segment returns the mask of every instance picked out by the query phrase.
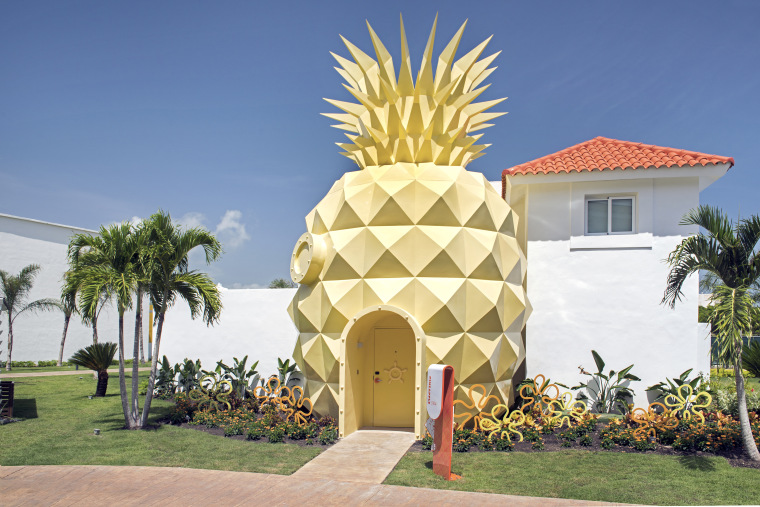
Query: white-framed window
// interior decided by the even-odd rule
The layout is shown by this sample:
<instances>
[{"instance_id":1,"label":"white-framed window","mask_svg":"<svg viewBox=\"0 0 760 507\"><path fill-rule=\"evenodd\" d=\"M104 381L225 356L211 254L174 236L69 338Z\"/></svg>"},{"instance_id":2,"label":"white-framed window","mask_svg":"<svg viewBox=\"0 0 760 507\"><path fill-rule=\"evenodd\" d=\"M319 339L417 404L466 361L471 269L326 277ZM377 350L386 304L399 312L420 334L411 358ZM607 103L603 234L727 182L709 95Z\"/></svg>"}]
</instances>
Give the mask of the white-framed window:
<instances>
[{"instance_id":1,"label":"white-framed window","mask_svg":"<svg viewBox=\"0 0 760 507\"><path fill-rule=\"evenodd\" d=\"M585 235L594 235L634 234L636 226L635 196L625 195L624 196L586 197L585 208Z\"/></svg>"}]
</instances>

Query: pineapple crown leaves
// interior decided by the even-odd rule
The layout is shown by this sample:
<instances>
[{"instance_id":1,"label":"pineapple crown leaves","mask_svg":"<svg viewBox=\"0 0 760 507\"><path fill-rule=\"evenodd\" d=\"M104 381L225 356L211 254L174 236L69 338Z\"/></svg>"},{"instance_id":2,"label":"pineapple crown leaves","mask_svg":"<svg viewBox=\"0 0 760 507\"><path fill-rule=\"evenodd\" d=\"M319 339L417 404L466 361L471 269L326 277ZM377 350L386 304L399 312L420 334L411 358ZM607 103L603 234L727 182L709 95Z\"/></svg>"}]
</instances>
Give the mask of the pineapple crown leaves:
<instances>
[{"instance_id":1,"label":"pineapple crown leaves","mask_svg":"<svg viewBox=\"0 0 760 507\"><path fill-rule=\"evenodd\" d=\"M350 143L335 143L345 150L342 154L352 159L362 168L401 162L420 163L431 162L438 165L463 166L482 155L488 144L475 144L483 135L471 133L491 126L490 121L505 114L485 111L506 99L474 102L490 85L480 85L496 68L488 68L500 52L478 60L491 38L487 39L456 61L455 55L467 22L466 20L440 54L434 71L433 47L437 22L437 15L429 36L416 82L412 79L412 70L404 26L401 17L401 64L397 77L392 57L367 21L377 60L372 58L341 36L354 62L331 53L341 67L334 67L347 83L343 85L359 103L324 99L344 112L322 114L341 123L332 126L345 130Z\"/></svg>"}]
</instances>

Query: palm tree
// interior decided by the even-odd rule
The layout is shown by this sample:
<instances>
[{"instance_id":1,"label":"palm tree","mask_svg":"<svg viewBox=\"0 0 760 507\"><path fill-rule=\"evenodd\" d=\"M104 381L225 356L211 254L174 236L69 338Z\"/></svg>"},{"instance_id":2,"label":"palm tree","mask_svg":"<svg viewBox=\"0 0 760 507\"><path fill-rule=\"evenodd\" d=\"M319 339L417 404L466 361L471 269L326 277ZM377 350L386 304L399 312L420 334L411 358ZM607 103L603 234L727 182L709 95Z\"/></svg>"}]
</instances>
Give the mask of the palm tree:
<instances>
[{"instance_id":1,"label":"palm tree","mask_svg":"<svg viewBox=\"0 0 760 507\"><path fill-rule=\"evenodd\" d=\"M685 215L679 225L696 225L705 230L685 238L667 258L670 269L662 302L673 308L683 295L682 286L689 276L703 269L721 280L721 284L714 290L714 299L717 303L713 311L713 317L718 333L719 348L724 358L729 357L733 360L743 446L749 457L760 462L760 454L754 442L748 416L742 370L742 332L752 328L752 300L748 293L760 278L760 254L757 249L760 238L760 216L754 215L735 224L718 208L701 206Z\"/></svg>"},{"instance_id":2,"label":"palm tree","mask_svg":"<svg viewBox=\"0 0 760 507\"><path fill-rule=\"evenodd\" d=\"M207 274L188 270L188 258L190 251L197 247L203 248L207 264L217 259L222 253L221 243L208 231L201 228L193 228L185 230L172 223L170 215L160 210L149 218L146 224L147 229L148 271L150 275L150 299L157 316L157 330L155 338L148 388L142 416L142 427L146 426L154 389L161 338L167 311L179 297L188 304L193 319L202 314L204 322L210 325L218 321L222 306L219 290Z\"/></svg>"},{"instance_id":3,"label":"palm tree","mask_svg":"<svg viewBox=\"0 0 760 507\"><path fill-rule=\"evenodd\" d=\"M133 306L133 296L140 278L136 261L141 249L138 239L132 232L131 226L127 223L107 227L101 226L99 236L80 234L74 236L69 245L68 255L70 264L73 268L70 272L72 287L76 288L80 312L89 319L97 317L103 295L114 301L118 312L118 340L120 393L126 428L131 429L139 428L139 410L137 402L137 360L133 365L133 392L131 402L127 399L125 372L124 337L124 313Z\"/></svg>"},{"instance_id":4,"label":"palm tree","mask_svg":"<svg viewBox=\"0 0 760 507\"><path fill-rule=\"evenodd\" d=\"M76 307L76 293L75 288L69 286L66 273L64 276L64 285L62 289L61 300L61 308L64 313L64 324L61 343L59 353L59 357L57 362L57 366L62 367L64 347L68 328L72 314L79 312Z\"/></svg>"},{"instance_id":5,"label":"palm tree","mask_svg":"<svg viewBox=\"0 0 760 507\"><path fill-rule=\"evenodd\" d=\"M109 376L107 371L111 364L117 349L117 344L110 342L98 343L90 345L85 348L78 351L70 358L69 362L92 370L97 372L98 380L95 397L104 397L106 393Z\"/></svg>"},{"instance_id":6,"label":"palm tree","mask_svg":"<svg viewBox=\"0 0 760 507\"><path fill-rule=\"evenodd\" d=\"M13 339L13 324L16 318L25 312L32 313L62 308L57 300L46 298L28 302L29 293L33 286L34 280L40 269L39 265L31 264L22 269L18 275L12 275L0 269L0 297L4 298L5 309L8 313L7 319L8 325L8 349L6 361L6 372L11 370Z\"/></svg>"}]
</instances>

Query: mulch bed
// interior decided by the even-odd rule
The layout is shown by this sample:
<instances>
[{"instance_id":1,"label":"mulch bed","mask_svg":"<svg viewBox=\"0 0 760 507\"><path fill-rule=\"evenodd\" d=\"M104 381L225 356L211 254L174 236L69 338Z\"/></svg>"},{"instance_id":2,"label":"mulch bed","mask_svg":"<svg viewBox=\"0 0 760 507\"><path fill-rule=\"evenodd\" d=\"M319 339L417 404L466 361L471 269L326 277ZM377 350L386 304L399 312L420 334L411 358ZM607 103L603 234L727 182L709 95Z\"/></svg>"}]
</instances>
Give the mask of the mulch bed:
<instances>
[{"instance_id":1,"label":"mulch bed","mask_svg":"<svg viewBox=\"0 0 760 507\"><path fill-rule=\"evenodd\" d=\"M572 447L561 447L562 441L555 434L541 435L544 445L544 450L537 450L532 448L532 443L527 441L516 442L512 452L537 453L556 452L570 449L577 450L607 452L656 454L668 456L691 457L712 457L716 456L725 458L731 466L738 467L760 469L760 462L753 461L746 457L742 448L736 448L732 451L724 451L717 453L710 453L699 451L678 451L669 446L657 444L656 449L647 451L638 451L630 447L616 446L609 450L601 447L601 440L598 432L605 427L601 423L593 433L589 433L592 437L592 444L588 446L582 446L577 443L573 443ZM409 450L413 452L432 452L423 448L422 443L418 440ZM501 452L496 450L484 451L473 445L468 452Z\"/></svg>"},{"instance_id":2,"label":"mulch bed","mask_svg":"<svg viewBox=\"0 0 760 507\"><path fill-rule=\"evenodd\" d=\"M270 444L265 436L258 440L247 440L246 435L235 435L225 437L223 428L209 428L203 424L195 425L187 423L183 423L180 425L175 425L179 427L199 431L224 438L228 438L236 440L247 441L253 444L258 444L275 445L277 444ZM307 444L305 440L296 440L292 439L286 435L282 443L286 443L298 445L304 447L314 447L324 450L335 444L327 445L321 445L316 439L312 439L312 444ZM161 422L162 424L171 425L170 421L166 420Z\"/></svg>"}]
</instances>

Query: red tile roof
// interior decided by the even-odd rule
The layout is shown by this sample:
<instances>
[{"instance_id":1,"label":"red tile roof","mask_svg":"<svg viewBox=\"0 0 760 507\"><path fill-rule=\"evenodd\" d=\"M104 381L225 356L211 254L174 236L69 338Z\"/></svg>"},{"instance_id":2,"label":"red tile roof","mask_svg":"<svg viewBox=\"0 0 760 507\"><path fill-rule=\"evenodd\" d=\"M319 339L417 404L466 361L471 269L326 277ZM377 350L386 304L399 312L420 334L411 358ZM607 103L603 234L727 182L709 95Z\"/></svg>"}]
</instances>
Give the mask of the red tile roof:
<instances>
[{"instance_id":1,"label":"red tile roof","mask_svg":"<svg viewBox=\"0 0 760 507\"><path fill-rule=\"evenodd\" d=\"M616 169L661 168L677 167L728 163L733 166L734 158L707 154L691 151L599 137L590 140L529 162L503 170L502 179L508 175L525 174L537 174L566 173L588 171L600 171Z\"/></svg>"}]
</instances>

